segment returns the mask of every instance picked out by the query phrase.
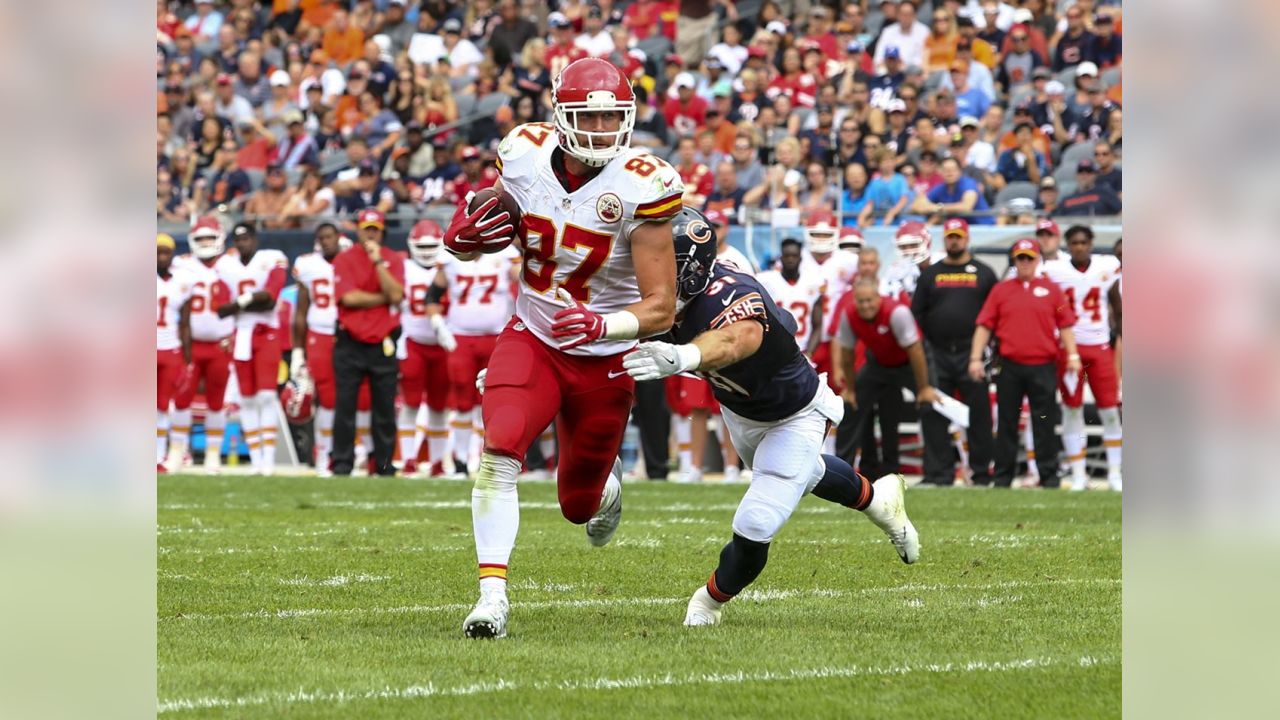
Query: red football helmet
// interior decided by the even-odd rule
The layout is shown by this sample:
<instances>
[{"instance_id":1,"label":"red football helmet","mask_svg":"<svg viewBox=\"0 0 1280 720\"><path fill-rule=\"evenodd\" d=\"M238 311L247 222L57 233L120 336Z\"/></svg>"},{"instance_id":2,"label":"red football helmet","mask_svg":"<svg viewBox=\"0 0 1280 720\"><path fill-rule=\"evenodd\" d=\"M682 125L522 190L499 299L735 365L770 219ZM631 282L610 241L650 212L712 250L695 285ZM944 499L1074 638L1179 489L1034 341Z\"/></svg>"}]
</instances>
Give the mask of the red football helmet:
<instances>
[{"instance_id":1,"label":"red football helmet","mask_svg":"<svg viewBox=\"0 0 1280 720\"><path fill-rule=\"evenodd\" d=\"M198 219L192 226L188 234L188 243L192 253L196 258L208 260L219 256L225 251L225 234L219 221L215 217L207 216Z\"/></svg>"},{"instance_id":2,"label":"red football helmet","mask_svg":"<svg viewBox=\"0 0 1280 720\"><path fill-rule=\"evenodd\" d=\"M292 424L304 424L312 418L315 406L314 385L308 377L290 378L285 384L280 394L280 399L288 421Z\"/></svg>"},{"instance_id":3,"label":"red football helmet","mask_svg":"<svg viewBox=\"0 0 1280 720\"><path fill-rule=\"evenodd\" d=\"M409 252L413 260L424 268L430 268L435 266L437 257L442 246L444 233L439 224L432 220L423 219L419 221L413 226L408 239Z\"/></svg>"},{"instance_id":4,"label":"red football helmet","mask_svg":"<svg viewBox=\"0 0 1280 720\"><path fill-rule=\"evenodd\" d=\"M912 263L917 264L929 259L931 251L931 237L928 229L923 223L913 221L902 224L895 235L894 243L900 256Z\"/></svg>"},{"instance_id":5,"label":"red football helmet","mask_svg":"<svg viewBox=\"0 0 1280 720\"><path fill-rule=\"evenodd\" d=\"M837 249L837 240L838 226L832 213L824 210L811 212L805 225L805 239L808 250L813 253L831 253Z\"/></svg>"},{"instance_id":6,"label":"red football helmet","mask_svg":"<svg viewBox=\"0 0 1280 720\"><path fill-rule=\"evenodd\" d=\"M630 83L619 68L601 58L583 58L570 63L553 81L553 109L559 144L564 151L588 166L601 167L626 150L629 146L636 115L635 97ZM621 116L616 130L588 130L579 128L583 115L616 111Z\"/></svg>"},{"instance_id":7,"label":"red football helmet","mask_svg":"<svg viewBox=\"0 0 1280 720\"><path fill-rule=\"evenodd\" d=\"M842 226L839 232L838 249L856 253L860 251L864 244L864 237L858 228L850 226Z\"/></svg>"}]
</instances>

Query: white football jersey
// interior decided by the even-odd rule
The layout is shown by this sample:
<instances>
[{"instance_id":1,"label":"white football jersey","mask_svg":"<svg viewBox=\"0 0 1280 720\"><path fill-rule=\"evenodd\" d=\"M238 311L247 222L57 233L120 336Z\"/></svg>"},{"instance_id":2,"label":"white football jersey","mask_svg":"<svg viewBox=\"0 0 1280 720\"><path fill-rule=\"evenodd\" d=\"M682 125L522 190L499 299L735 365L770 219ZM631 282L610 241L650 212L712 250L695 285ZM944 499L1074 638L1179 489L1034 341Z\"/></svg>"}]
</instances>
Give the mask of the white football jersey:
<instances>
[{"instance_id":1,"label":"white football jersey","mask_svg":"<svg viewBox=\"0 0 1280 720\"><path fill-rule=\"evenodd\" d=\"M1060 286L1078 317L1074 326L1075 340L1078 345L1094 346L1107 344L1110 340L1110 311L1108 295L1111 285L1119 279L1120 263L1113 255L1092 255L1089 266L1083 271L1077 270L1068 257L1043 264L1044 274Z\"/></svg>"},{"instance_id":2,"label":"white football jersey","mask_svg":"<svg viewBox=\"0 0 1280 720\"><path fill-rule=\"evenodd\" d=\"M266 291L273 273L279 272L281 285L288 270L288 262L286 257L280 250L258 249L246 265L238 256L224 255L216 261L215 268L219 275L229 288L233 300L246 292ZM277 313L274 308L270 310L257 312L241 312L236 317L236 328L242 330L251 330L260 324L273 329L278 327Z\"/></svg>"},{"instance_id":3,"label":"white football jersey","mask_svg":"<svg viewBox=\"0 0 1280 720\"><path fill-rule=\"evenodd\" d=\"M308 292L309 302L306 318L306 324L309 330L318 334L331 335L335 333L337 314L337 306L334 294L334 272L332 263L324 258L321 253L313 252L299 256L295 262L292 272L293 276Z\"/></svg>"},{"instance_id":4,"label":"white football jersey","mask_svg":"<svg viewBox=\"0 0 1280 720\"><path fill-rule=\"evenodd\" d=\"M548 123L529 123L516 128L500 143L498 163L503 187L516 199L523 213L524 246L516 313L526 327L545 343L555 348L550 328L555 314L565 307L556 291L562 286L594 312L605 314L621 310L641 299L631 254L630 234L640 223L669 220L682 210L683 183L673 166L644 149L629 148L602 168L599 173L572 194L564 189L551 167L552 152L559 146L554 126ZM575 355L613 355L635 347L636 340L599 340L565 351Z\"/></svg>"},{"instance_id":5,"label":"white football jersey","mask_svg":"<svg viewBox=\"0 0 1280 720\"><path fill-rule=\"evenodd\" d=\"M752 275L756 274L756 269L747 257L742 252L731 246L726 246L722 252L718 251L716 263L726 263L741 272Z\"/></svg>"},{"instance_id":6,"label":"white football jersey","mask_svg":"<svg viewBox=\"0 0 1280 720\"><path fill-rule=\"evenodd\" d=\"M182 306L191 296L192 289L191 278L183 272L171 270L170 277L166 279L157 275L157 326L156 330L157 350L173 350L181 347L179 332L180 311Z\"/></svg>"},{"instance_id":7,"label":"white football jersey","mask_svg":"<svg viewBox=\"0 0 1280 720\"><path fill-rule=\"evenodd\" d=\"M401 305L401 323L404 336L419 344L428 345L438 345L435 331L426 312L427 304L427 296L440 266L426 269L411 259L404 261L405 280L404 287L404 299Z\"/></svg>"},{"instance_id":8,"label":"white football jersey","mask_svg":"<svg viewBox=\"0 0 1280 720\"><path fill-rule=\"evenodd\" d=\"M904 293L908 299L912 297L917 286L920 274L920 265L898 257L881 275L880 294L886 297L897 298ZM931 254L930 264L941 262L946 256L946 252L938 252Z\"/></svg>"},{"instance_id":9,"label":"white football jersey","mask_svg":"<svg viewBox=\"0 0 1280 720\"><path fill-rule=\"evenodd\" d=\"M800 268L801 277L818 276L825 284L823 316L829 320L838 302L852 287L857 275L858 267L858 255L849 251L837 249L821 262L814 258L812 254L806 250L803 255ZM820 341L825 342L831 339L830 332L831 323L825 321Z\"/></svg>"},{"instance_id":10,"label":"white football jersey","mask_svg":"<svg viewBox=\"0 0 1280 720\"><path fill-rule=\"evenodd\" d=\"M778 307L786 309L795 319L797 324L796 341L802 350L807 349L813 325L813 312L815 304L826 296L827 281L820 272L801 272L795 282L787 281L779 270L771 270L760 273L756 279L763 285Z\"/></svg>"},{"instance_id":11,"label":"white football jersey","mask_svg":"<svg viewBox=\"0 0 1280 720\"><path fill-rule=\"evenodd\" d=\"M193 340L205 342L217 342L230 337L235 328L235 317L220 318L217 314L218 307L234 299L228 287L219 276L213 264L208 264L192 255L186 254L174 259L174 267L178 268L192 280L192 294L190 308L190 321Z\"/></svg>"},{"instance_id":12,"label":"white football jersey","mask_svg":"<svg viewBox=\"0 0 1280 720\"><path fill-rule=\"evenodd\" d=\"M446 318L449 329L456 335L474 336L499 334L509 321L514 311L511 277L513 268L520 264L520 254L512 246L500 252L482 255L473 261L462 262L445 252L440 268L447 280L449 301Z\"/></svg>"}]
</instances>

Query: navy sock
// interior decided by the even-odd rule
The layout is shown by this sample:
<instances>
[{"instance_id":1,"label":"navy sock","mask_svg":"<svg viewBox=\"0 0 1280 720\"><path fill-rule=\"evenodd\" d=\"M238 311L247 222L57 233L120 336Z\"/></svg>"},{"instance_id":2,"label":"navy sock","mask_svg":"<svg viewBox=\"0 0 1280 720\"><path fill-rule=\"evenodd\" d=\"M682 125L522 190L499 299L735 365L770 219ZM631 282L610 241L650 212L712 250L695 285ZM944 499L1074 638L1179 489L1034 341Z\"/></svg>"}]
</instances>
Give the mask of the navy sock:
<instances>
[{"instance_id":1,"label":"navy sock","mask_svg":"<svg viewBox=\"0 0 1280 720\"><path fill-rule=\"evenodd\" d=\"M722 549L719 565L707 583L708 592L716 601L725 602L738 594L757 578L767 563L769 543L750 540L735 533L732 540Z\"/></svg>"},{"instance_id":2,"label":"navy sock","mask_svg":"<svg viewBox=\"0 0 1280 720\"><path fill-rule=\"evenodd\" d=\"M858 473L844 460L832 455L823 454L822 457L826 466L826 472L812 491L813 495L822 499L857 510L864 510L873 498L873 487L870 481Z\"/></svg>"}]
</instances>

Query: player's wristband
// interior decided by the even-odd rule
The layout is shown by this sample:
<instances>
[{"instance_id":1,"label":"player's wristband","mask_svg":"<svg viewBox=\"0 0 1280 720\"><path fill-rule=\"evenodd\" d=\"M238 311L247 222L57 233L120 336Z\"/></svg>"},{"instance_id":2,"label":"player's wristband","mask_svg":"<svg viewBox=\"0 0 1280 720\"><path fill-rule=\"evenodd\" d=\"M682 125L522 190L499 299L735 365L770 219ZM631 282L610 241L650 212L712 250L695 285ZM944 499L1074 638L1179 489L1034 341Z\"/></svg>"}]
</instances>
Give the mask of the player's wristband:
<instances>
[{"instance_id":1,"label":"player's wristband","mask_svg":"<svg viewBox=\"0 0 1280 720\"><path fill-rule=\"evenodd\" d=\"M638 337L640 326L638 318L629 311L623 310L603 316L605 327L603 337L607 339L616 340L634 339Z\"/></svg>"},{"instance_id":2,"label":"player's wristband","mask_svg":"<svg viewBox=\"0 0 1280 720\"><path fill-rule=\"evenodd\" d=\"M254 293L250 292L243 293L237 298L236 303L241 309L247 308L253 301Z\"/></svg>"},{"instance_id":3,"label":"player's wristband","mask_svg":"<svg viewBox=\"0 0 1280 720\"><path fill-rule=\"evenodd\" d=\"M1080 355L1078 354L1073 353L1068 355L1068 360L1080 360Z\"/></svg>"},{"instance_id":4,"label":"player's wristband","mask_svg":"<svg viewBox=\"0 0 1280 720\"><path fill-rule=\"evenodd\" d=\"M691 343L675 346L679 368L676 372L687 372L695 370L700 366L702 359L700 349L695 345Z\"/></svg>"}]
</instances>

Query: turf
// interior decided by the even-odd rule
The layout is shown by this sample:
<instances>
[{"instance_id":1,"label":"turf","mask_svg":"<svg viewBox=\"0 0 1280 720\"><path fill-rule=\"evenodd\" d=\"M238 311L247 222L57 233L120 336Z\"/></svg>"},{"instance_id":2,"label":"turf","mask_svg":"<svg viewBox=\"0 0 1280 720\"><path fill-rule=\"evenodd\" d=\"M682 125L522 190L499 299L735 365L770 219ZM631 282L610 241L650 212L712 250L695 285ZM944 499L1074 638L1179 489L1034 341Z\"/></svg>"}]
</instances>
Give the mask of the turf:
<instances>
[{"instance_id":1,"label":"turf","mask_svg":"<svg viewBox=\"0 0 1280 720\"><path fill-rule=\"evenodd\" d=\"M610 547L591 548L580 528L561 519L552 483L521 483L522 524L512 569L510 637L497 641L465 640L460 626L476 595L468 483L414 480L163 476L159 488L158 626L159 710L165 717L308 718L657 718L661 717L834 718L877 716L946 718L1113 717L1121 714L1121 509L1116 493L910 489L907 507L922 536L922 562L903 566L881 532L855 512L807 497L773 546L769 566L751 590L728 605L719 627L688 629L681 625L687 598L713 569L745 485L640 483L625 486L623 524Z\"/></svg>"}]
</instances>

